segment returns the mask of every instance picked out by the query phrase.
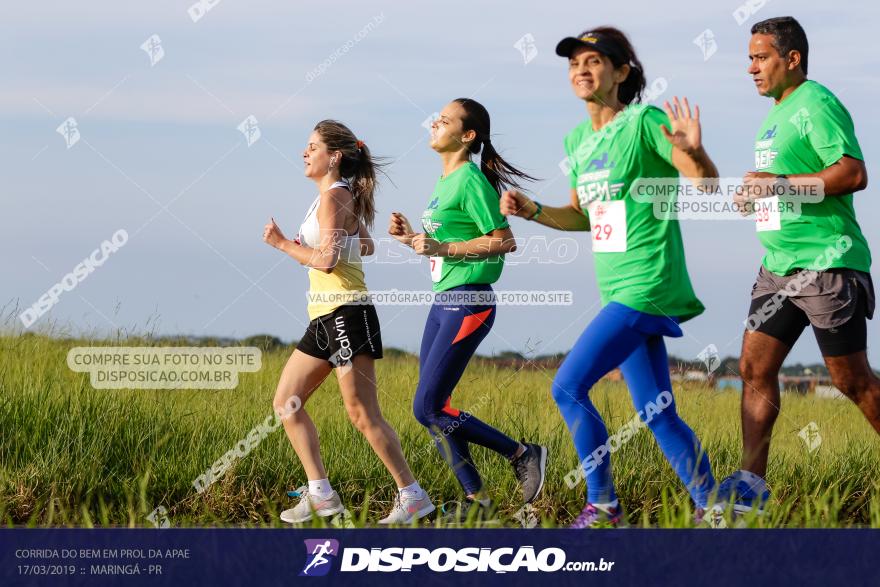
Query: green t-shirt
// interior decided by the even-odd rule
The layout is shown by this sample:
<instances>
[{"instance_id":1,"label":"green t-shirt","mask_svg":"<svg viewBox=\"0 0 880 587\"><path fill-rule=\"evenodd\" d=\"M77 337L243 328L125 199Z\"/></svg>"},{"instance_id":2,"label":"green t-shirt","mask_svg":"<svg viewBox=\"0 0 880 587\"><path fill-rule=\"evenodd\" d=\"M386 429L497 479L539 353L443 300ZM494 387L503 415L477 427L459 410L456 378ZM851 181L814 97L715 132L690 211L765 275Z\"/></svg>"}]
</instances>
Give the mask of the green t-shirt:
<instances>
[{"instance_id":1,"label":"green t-shirt","mask_svg":"<svg viewBox=\"0 0 880 587\"><path fill-rule=\"evenodd\" d=\"M704 307L695 295L688 275L679 224L676 219L655 217L652 201L635 201L630 192L633 182L640 178L677 178L679 174L671 163L672 147L662 134L660 124L670 125L667 117L659 108L634 103L623 110L599 131L593 131L589 118L573 130L565 138L565 148L571 168L571 186L576 189L581 207L590 220L596 277L603 305L614 301L648 314L671 316L683 321L703 313Z\"/></svg>"},{"instance_id":2,"label":"green t-shirt","mask_svg":"<svg viewBox=\"0 0 880 587\"><path fill-rule=\"evenodd\" d=\"M827 88L816 82L807 80L787 97L771 108L756 137L755 150L755 170L778 174L816 173L834 164L845 155L861 160L863 156L856 138L852 119L846 108ZM773 273L784 275L796 268L814 269L842 267L869 272L871 261L868 245L856 220L852 194L827 196L817 203L801 203L799 214L784 211L779 215L778 223L765 230L759 225L758 236L766 251L762 264ZM834 248L844 234L852 240L852 246L828 265L828 247Z\"/></svg>"},{"instance_id":3,"label":"green t-shirt","mask_svg":"<svg viewBox=\"0 0 880 587\"><path fill-rule=\"evenodd\" d=\"M432 238L444 243L467 241L487 234L494 230L509 227L508 223L499 208L499 196L474 162L468 162L446 177L441 177L436 184L431 200L421 219L424 230ZM498 280L502 272L504 255L477 259L461 259L446 257L430 257L433 291L443 291L466 284L491 284Z\"/></svg>"}]
</instances>

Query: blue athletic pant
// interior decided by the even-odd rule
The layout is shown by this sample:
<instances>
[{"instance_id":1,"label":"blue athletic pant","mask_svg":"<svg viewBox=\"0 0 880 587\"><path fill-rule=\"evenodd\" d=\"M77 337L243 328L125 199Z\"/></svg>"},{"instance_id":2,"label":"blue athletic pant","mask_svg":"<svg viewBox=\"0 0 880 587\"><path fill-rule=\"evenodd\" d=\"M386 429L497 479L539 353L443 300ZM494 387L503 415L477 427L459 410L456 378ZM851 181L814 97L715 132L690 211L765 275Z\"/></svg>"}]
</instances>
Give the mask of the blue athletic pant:
<instances>
[{"instance_id":1,"label":"blue athletic pant","mask_svg":"<svg viewBox=\"0 0 880 587\"><path fill-rule=\"evenodd\" d=\"M493 325L496 311L494 304L480 305L446 304L434 303L429 313L421 343L419 380L414 400L414 415L421 424L428 428L443 458L449 463L466 494L475 494L482 488L482 482L471 458L468 443L475 443L511 458L519 448L519 443L483 422L471 414L451 407L450 398L470 359ZM477 291L492 292L490 285L465 285L445 292Z\"/></svg>"},{"instance_id":2,"label":"blue athletic pant","mask_svg":"<svg viewBox=\"0 0 880 587\"><path fill-rule=\"evenodd\" d=\"M608 440L608 433L601 417L589 397L589 391L602 376L619 366L629 389L636 409L653 434L664 455L686 487L697 506L705 507L714 482L708 457L703 453L697 436L677 414L671 395L672 388L663 336L681 336L681 331L675 319L643 313L612 301L603 308L582 334L558 370L552 386L553 396L572 436L587 482L587 501L591 503L607 503L616 499L611 471L610 452L599 459L589 457ZM662 392L669 403L663 410L646 409L649 401L656 406L665 405L660 396Z\"/></svg>"}]
</instances>

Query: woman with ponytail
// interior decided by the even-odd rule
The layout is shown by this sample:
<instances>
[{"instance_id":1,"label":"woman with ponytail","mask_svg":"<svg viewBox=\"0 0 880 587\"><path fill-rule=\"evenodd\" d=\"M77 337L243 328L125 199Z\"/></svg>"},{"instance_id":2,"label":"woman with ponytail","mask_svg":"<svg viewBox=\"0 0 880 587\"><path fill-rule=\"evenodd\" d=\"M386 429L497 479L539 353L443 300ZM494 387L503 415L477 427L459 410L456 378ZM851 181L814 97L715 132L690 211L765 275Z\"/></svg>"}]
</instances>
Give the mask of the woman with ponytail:
<instances>
[{"instance_id":1,"label":"woman with ponytail","mask_svg":"<svg viewBox=\"0 0 880 587\"><path fill-rule=\"evenodd\" d=\"M595 382L619 365L640 418L650 428L663 453L695 502L697 521L702 521L711 503L714 483L709 461L694 433L676 413L664 337L682 337L681 323L703 313L704 307L694 293L689 279L678 221L644 198L639 199L630 191L637 181L676 186L682 174L701 188L719 173L702 145L698 107L692 116L687 99L665 104L665 111L638 102L646 84L643 69L627 37L615 27L600 27L560 41L555 52L568 60L569 81L576 97L584 102L589 116L564 139L570 171L570 203L559 207L543 206L515 190L503 193L500 210L562 231L591 231L594 262L603 308L587 327L559 369L552 385L553 396L572 436L586 483L586 505L573 523L573 529L627 523L612 481L607 429L588 395ZM716 511L707 521L718 522Z\"/></svg>"},{"instance_id":2,"label":"woman with ponytail","mask_svg":"<svg viewBox=\"0 0 880 587\"><path fill-rule=\"evenodd\" d=\"M421 343L419 379L414 400L415 418L429 430L441 455L452 468L466 496L466 500L448 512L447 521L487 518L491 515L491 504L470 454L470 443L486 447L509 459L522 489L524 501L528 504L535 499L543 485L547 455L546 448L536 444L520 443L468 413L450 406L451 395L472 356L493 325L496 311L491 284L497 281L502 271L504 254L515 250L512 232L498 208L500 190L532 178L513 167L500 156L491 143L489 114L482 105L472 99L458 98L447 105L432 126L430 146L441 156L442 174L421 219L424 232L416 233L404 215L395 212L391 215L389 233L421 255L430 257L430 271L434 291L443 296L431 306ZM471 161L471 155L481 154L479 167Z\"/></svg>"},{"instance_id":3,"label":"woman with ponytail","mask_svg":"<svg viewBox=\"0 0 880 587\"><path fill-rule=\"evenodd\" d=\"M405 524L429 514L436 508L415 480L403 455L398 437L382 416L377 396L374 360L383 357L378 318L374 306L369 304L360 255L372 255L374 247L368 231L374 222L375 209L376 169L382 165L372 157L368 148L344 124L326 119L316 126L303 153L304 175L315 182L319 193L309 209L295 240L286 239L273 219L265 226L263 240L309 268L309 325L282 372L272 404L308 477L308 485L297 493L302 497L296 506L281 513L281 520L291 523L303 523L316 515L320 517L336 515L345 510L338 494L332 489L320 455L317 429L304 408L310 397L334 368L345 407L352 423L365 437L397 483L398 491L392 511L380 524Z\"/></svg>"}]
</instances>

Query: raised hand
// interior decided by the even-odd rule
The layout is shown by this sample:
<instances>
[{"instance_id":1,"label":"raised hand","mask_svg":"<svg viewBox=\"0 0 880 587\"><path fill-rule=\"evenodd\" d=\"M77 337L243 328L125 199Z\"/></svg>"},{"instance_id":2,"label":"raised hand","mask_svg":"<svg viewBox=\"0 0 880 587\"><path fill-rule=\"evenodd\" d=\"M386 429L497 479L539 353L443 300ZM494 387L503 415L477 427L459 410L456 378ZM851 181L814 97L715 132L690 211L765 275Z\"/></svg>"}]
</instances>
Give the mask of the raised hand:
<instances>
[{"instance_id":1,"label":"raised hand","mask_svg":"<svg viewBox=\"0 0 880 587\"><path fill-rule=\"evenodd\" d=\"M664 101L664 109L670 121L671 130L665 125L661 125L661 129L665 137L673 146L690 155L702 149L701 136L700 113L699 106L695 105L693 116L686 96L682 98L682 103L676 95L673 100L674 107L668 101Z\"/></svg>"}]
</instances>

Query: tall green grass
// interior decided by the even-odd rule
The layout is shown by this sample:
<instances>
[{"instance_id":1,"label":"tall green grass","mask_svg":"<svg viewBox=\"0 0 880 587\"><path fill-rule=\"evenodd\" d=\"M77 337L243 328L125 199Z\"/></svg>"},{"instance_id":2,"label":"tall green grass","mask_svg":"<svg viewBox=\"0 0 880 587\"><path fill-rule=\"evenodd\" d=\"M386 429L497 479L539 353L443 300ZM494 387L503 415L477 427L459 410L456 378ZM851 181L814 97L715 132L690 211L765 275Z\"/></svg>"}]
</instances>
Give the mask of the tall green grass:
<instances>
[{"instance_id":1,"label":"tall green grass","mask_svg":"<svg viewBox=\"0 0 880 587\"><path fill-rule=\"evenodd\" d=\"M293 503L286 493L307 479L282 429L278 428L204 493L197 494L191 482L269 415L276 382L291 349L265 353L260 372L241 375L237 389L214 391L94 390L86 375L68 370L66 353L73 346L104 343L30 335L0 336L0 522L10 525L49 526L151 526L145 517L158 506L166 507L172 526L279 526L278 513ZM861 525L880 527L880 441L851 402L785 395L774 434L768 480L774 498L765 517L745 520L751 526L835 527ZM546 485L534 508L544 527L568 523L583 505L583 488L567 489L563 476L578 464L575 450L549 393L552 371L502 369L487 361L474 360L454 394L454 404L495 425L512 436L546 444L550 452ZM396 490L392 479L347 418L334 377L329 378L306 406L320 432L323 457L332 482L350 509L355 525L369 524L388 511ZM615 483L631 524L666 527L690 526L690 512L686 493L645 428L612 456ZM408 357L387 358L377 363L380 398L385 417L397 430L415 476L437 502L461 498L458 484L411 413L411 400L417 378L417 360ZM719 392L688 384L675 386L679 412L698 434L719 479L737 468L740 454L739 394ZM521 505L511 466L496 454L474 446L474 459L506 525L518 525L512 518ZM601 382L591 394L611 433L635 413L623 383ZM797 433L811 421L817 423L823 444L811 454ZM151 343L132 339L123 343L138 346Z\"/></svg>"}]
</instances>

